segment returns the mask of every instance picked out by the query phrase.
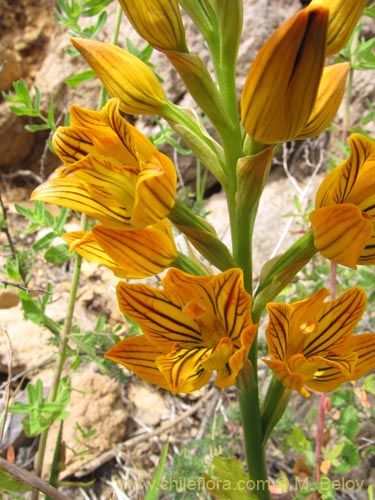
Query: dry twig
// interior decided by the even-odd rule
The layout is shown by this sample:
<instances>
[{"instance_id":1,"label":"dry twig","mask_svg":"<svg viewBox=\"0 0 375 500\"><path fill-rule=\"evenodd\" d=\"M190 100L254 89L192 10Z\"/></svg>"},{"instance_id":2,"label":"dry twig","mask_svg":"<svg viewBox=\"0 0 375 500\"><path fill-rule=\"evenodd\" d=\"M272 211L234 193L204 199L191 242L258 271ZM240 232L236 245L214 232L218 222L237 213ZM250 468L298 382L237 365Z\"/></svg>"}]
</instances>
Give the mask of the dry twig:
<instances>
[{"instance_id":1,"label":"dry twig","mask_svg":"<svg viewBox=\"0 0 375 500\"><path fill-rule=\"evenodd\" d=\"M15 477L18 481L42 492L47 495L54 500L72 500L67 496L60 492L41 479L30 472L21 468L16 465L11 463L4 459L0 457L0 469L5 471Z\"/></svg>"}]
</instances>

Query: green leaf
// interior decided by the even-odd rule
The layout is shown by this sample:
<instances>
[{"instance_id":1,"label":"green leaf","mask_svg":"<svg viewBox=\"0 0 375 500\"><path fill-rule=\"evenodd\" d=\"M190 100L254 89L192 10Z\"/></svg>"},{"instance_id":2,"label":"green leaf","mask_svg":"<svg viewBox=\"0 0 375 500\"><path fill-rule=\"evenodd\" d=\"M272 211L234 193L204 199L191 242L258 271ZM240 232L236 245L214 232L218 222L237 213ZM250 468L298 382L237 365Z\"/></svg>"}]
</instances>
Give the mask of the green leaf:
<instances>
[{"instance_id":1,"label":"green leaf","mask_svg":"<svg viewBox=\"0 0 375 500\"><path fill-rule=\"evenodd\" d=\"M71 77L68 78L63 82L70 86L74 88L78 87L80 84L88 80L95 78L96 76L95 72L92 70L87 70L80 73L76 74Z\"/></svg>"},{"instance_id":2,"label":"green leaf","mask_svg":"<svg viewBox=\"0 0 375 500\"><path fill-rule=\"evenodd\" d=\"M19 492L24 492L28 491L32 488L31 487L23 483L22 483L13 476L6 472L7 471L0 470L0 494L2 490L5 490Z\"/></svg>"},{"instance_id":3,"label":"green leaf","mask_svg":"<svg viewBox=\"0 0 375 500\"><path fill-rule=\"evenodd\" d=\"M25 130L27 130L29 132L33 133L44 130L50 130L50 126L47 124L43 124L39 125L33 124L35 125L25 125Z\"/></svg>"},{"instance_id":4,"label":"green leaf","mask_svg":"<svg viewBox=\"0 0 375 500\"><path fill-rule=\"evenodd\" d=\"M39 239L32 245L32 249L36 252L43 250L49 247L52 242L56 237L57 236L55 232L53 231L46 234L46 235Z\"/></svg>"},{"instance_id":5,"label":"green leaf","mask_svg":"<svg viewBox=\"0 0 375 500\"><path fill-rule=\"evenodd\" d=\"M160 491L161 482L163 477L168 451L169 443L167 442L163 447L159 462L151 482L148 490L145 496L144 500L158 500Z\"/></svg>"},{"instance_id":6,"label":"green leaf","mask_svg":"<svg viewBox=\"0 0 375 500\"><path fill-rule=\"evenodd\" d=\"M371 394L375 394L375 374L371 374L364 379L363 384L363 389Z\"/></svg>"},{"instance_id":7,"label":"green leaf","mask_svg":"<svg viewBox=\"0 0 375 500\"><path fill-rule=\"evenodd\" d=\"M223 500L258 500L257 496L247 490L247 487L251 487L253 482L243 471L243 467L242 463L235 459L215 456L213 460L213 478L206 474L204 476L204 483L207 490L211 494L216 498Z\"/></svg>"},{"instance_id":8,"label":"green leaf","mask_svg":"<svg viewBox=\"0 0 375 500\"><path fill-rule=\"evenodd\" d=\"M19 266L18 259L16 260L15 261L13 257L9 257L6 261L5 265L5 269L7 274L12 280L17 281L21 281L21 276L19 270Z\"/></svg>"},{"instance_id":9,"label":"green leaf","mask_svg":"<svg viewBox=\"0 0 375 500\"><path fill-rule=\"evenodd\" d=\"M50 248L45 252L44 256L47 261L55 265L60 265L66 262L72 258L73 254L69 252L69 245L65 244L61 244Z\"/></svg>"}]
</instances>

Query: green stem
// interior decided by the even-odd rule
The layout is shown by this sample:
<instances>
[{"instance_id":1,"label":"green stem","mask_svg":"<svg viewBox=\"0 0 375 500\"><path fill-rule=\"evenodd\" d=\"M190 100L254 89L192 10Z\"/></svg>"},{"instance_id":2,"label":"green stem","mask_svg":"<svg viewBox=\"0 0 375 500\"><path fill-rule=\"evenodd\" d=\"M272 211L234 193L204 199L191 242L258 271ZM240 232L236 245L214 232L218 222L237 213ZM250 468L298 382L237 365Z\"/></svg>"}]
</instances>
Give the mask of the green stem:
<instances>
[{"instance_id":1,"label":"green stem","mask_svg":"<svg viewBox=\"0 0 375 500\"><path fill-rule=\"evenodd\" d=\"M244 437L246 458L248 466L249 478L254 481L255 487L253 491L260 500L271 500L269 488L270 484L268 478L265 451L263 444L263 436L259 403L257 378L252 365L249 362L240 373L237 379L238 394Z\"/></svg>"}]
</instances>

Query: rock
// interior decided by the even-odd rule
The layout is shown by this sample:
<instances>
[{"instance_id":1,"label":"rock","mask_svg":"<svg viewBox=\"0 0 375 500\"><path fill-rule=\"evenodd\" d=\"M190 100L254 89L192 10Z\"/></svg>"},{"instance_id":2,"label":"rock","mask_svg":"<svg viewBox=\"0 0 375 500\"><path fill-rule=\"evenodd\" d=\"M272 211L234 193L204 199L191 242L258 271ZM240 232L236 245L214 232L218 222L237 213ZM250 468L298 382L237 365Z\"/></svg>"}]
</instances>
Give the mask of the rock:
<instances>
[{"instance_id":1,"label":"rock","mask_svg":"<svg viewBox=\"0 0 375 500\"><path fill-rule=\"evenodd\" d=\"M162 418L170 413L161 394L152 386L141 382L137 382L130 385L128 389L127 394L129 401L134 407L134 412L132 416L136 422L141 422L143 425L153 427L159 424Z\"/></svg>"},{"instance_id":2,"label":"rock","mask_svg":"<svg viewBox=\"0 0 375 500\"><path fill-rule=\"evenodd\" d=\"M8 309L18 305L19 301L20 301L18 291L16 288L8 288L6 289L0 289L0 309Z\"/></svg>"},{"instance_id":3,"label":"rock","mask_svg":"<svg viewBox=\"0 0 375 500\"><path fill-rule=\"evenodd\" d=\"M56 355L56 349L49 344L49 340L52 334L49 330L24 319L20 305L9 309L0 309L0 323L7 333L11 343L12 367L12 374L15 375L25 370L37 369L43 367L45 363L52 360ZM0 335L0 372L8 373L8 361L10 353L10 348L8 340L4 333Z\"/></svg>"},{"instance_id":4,"label":"rock","mask_svg":"<svg viewBox=\"0 0 375 500\"><path fill-rule=\"evenodd\" d=\"M126 434L126 424L128 416L127 410L121 399L121 395L118 383L105 375L97 373L91 368L87 368L72 375L72 389L70 402L67 409L69 416L64 420L63 429L63 441L66 449L65 462L65 468L60 475L60 479L73 475L85 464L90 462L98 455L112 448L123 440ZM54 422L50 429L47 446L44 470L49 472L51 464L59 426L59 422Z\"/></svg>"}]
</instances>

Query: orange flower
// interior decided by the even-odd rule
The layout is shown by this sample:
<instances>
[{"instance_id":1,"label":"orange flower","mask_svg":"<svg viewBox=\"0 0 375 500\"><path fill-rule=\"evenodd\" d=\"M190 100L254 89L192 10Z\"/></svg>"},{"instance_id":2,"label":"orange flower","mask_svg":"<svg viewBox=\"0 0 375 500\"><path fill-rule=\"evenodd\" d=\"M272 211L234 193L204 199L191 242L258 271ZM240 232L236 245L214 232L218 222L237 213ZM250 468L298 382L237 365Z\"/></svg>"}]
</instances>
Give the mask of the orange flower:
<instances>
[{"instance_id":1,"label":"orange flower","mask_svg":"<svg viewBox=\"0 0 375 500\"><path fill-rule=\"evenodd\" d=\"M100 112L87 110L77 106L71 106L71 126L58 128L53 138L53 143L56 153L67 166L57 170L58 176L44 183L33 192L32 199L39 200L71 208L98 219L103 225L113 229L141 228L161 221L168 215L175 202L176 176L175 167L169 158L159 152L145 136L126 121L120 114L118 108L120 102L116 99L111 99Z\"/></svg>"},{"instance_id":2,"label":"orange flower","mask_svg":"<svg viewBox=\"0 0 375 500\"><path fill-rule=\"evenodd\" d=\"M243 287L242 272L238 269L232 269L215 276L196 277L175 269L170 269L162 282L163 290L140 284L119 283L117 291L120 309L141 327L144 334L123 340L108 351L106 357L125 366L146 381L175 392L190 392L198 389L208 383L214 371L217 372L215 383L218 387L227 387L233 384L246 359L257 328L250 320L251 298Z\"/></svg>"},{"instance_id":3,"label":"orange flower","mask_svg":"<svg viewBox=\"0 0 375 500\"><path fill-rule=\"evenodd\" d=\"M334 390L342 383L360 378L375 366L375 334L353 335L354 328L364 312L366 305L366 294L359 286L349 290L333 301L324 302L329 293L324 288L306 299L289 304L281 303L271 303L267 305L269 316L269 324L266 331L266 336L271 360L264 360L285 387L299 392L307 398L310 394L308 389L323 392Z\"/></svg>"}]
</instances>

